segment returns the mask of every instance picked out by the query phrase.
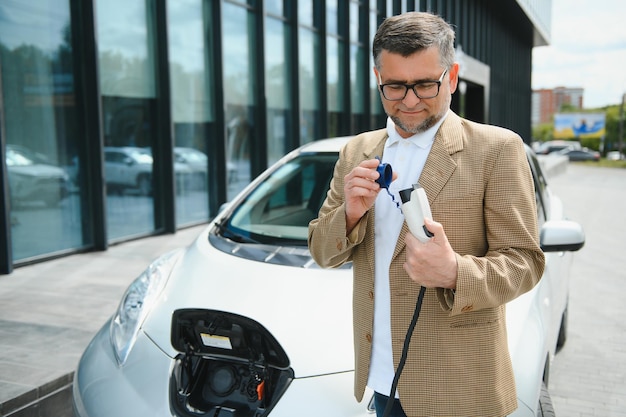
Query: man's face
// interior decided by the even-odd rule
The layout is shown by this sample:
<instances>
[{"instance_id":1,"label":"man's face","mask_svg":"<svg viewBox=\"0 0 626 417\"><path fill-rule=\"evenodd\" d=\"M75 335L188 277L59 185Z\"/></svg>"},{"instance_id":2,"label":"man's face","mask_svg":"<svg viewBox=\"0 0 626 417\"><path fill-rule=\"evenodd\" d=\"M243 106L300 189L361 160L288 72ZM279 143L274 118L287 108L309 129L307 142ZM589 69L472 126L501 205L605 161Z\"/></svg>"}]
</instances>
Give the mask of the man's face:
<instances>
[{"instance_id":1,"label":"man's face","mask_svg":"<svg viewBox=\"0 0 626 417\"><path fill-rule=\"evenodd\" d=\"M438 94L435 98L420 99L410 88L403 100L394 101L388 100L381 94L381 99L385 112L394 122L399 133L403 137L409 137L416 133L422 132L433 126L445 115L450 106L451 94L456 90L458 70L458 64L455 63L449 71L444 74ZM435 81L439 79L444 70L440 63L438 48L433 47L413 54L407 57L383 50L379 57L380 71L374 68L375 75L381 84L413 84L425 81Z\"/></svg>"}]
</instances>

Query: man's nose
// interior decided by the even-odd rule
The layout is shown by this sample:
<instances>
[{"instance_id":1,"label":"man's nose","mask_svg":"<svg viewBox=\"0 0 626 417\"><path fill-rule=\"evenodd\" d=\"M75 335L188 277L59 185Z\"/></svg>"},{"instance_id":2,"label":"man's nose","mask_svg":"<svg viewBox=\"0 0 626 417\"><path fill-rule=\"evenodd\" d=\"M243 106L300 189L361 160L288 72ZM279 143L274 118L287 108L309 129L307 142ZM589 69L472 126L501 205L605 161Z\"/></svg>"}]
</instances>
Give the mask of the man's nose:
<instances>
[{"instance_id":1,"label":"man's nose","mask_svg":"<svg viewBox=\"0 0 626 417\"><path fill-rule=\"evenodd\" d=\"M411 104L415 104L419 103L422 99L418 97L416 92L415 92L414 88L409 88L409 90L402 101L402 102L408 106L411 106Z\"/></svg>"}]
</instances>

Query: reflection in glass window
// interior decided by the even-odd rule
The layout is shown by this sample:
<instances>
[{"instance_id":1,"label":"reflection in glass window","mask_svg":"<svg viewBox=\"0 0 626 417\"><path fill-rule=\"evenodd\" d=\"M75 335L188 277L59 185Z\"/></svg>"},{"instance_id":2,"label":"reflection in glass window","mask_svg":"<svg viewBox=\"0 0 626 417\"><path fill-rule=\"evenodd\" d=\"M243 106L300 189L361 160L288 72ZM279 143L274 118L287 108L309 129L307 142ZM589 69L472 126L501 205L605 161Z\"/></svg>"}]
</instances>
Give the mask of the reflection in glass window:
<instances>
[{"instance_id":1,"label":"reflection in glass window","mask_svg":"<svg viewBox=\"0 0 626 417\"><path fill-rule=\"evenodd\" d=\"M10 204L11 242L14 262L90 245L90 231L83 229L83 217L89 218L88 206L82 204L85 186L79 173L78 144L81 139L78 129L74 78L74 56L71 44L71 36L69 0L50 0L43 2L3 2L0 17L0 56L3 93L5 161L7 166Z\"/></svg>"},{"instance_id":2,"label":"reflection in glass window","mask_svg":"<svg viewBox=\"0 0 626 417\"><path fill-rule=\"evenodd\" d=\"M251 181L250 151L251 150L255 96L253 58L254 48L249 47L254 41L254 21L252 13L240 6L224 2L222 11L223 33L223 47L224 89L226 108L225 112L227 135L226 139L227 183L227 200L231 199Z\"/></svg>"},{"instance_id":3,"label":"reflection in glass window","mask_svg":"<svg viewBox=\"0 0 626 417\"><path fill-rule=\"evenodd\" d=\"M283 1L285 0L264 0L264 4L265 10L266 12L275 16L283 16L284 12L284 8Z\"/></svg>"},{"instance_id":4,"label":"reflection in glass window","mask_svg":"<svg viewBox=\"0 0 626 417\"><path fill-rule=\"evenodd\" d=\"M338 0L326 0L326 29L327 33L332 34L338 34Z\"/></svg>"},{"instance_id":5,"label":"reflection in glass window","mask_svg":"<svg viewBox=\"0 0 626 417\"><path fill-rule=\"evenodd\" d=\"M300 25L311 27L314 25L313 17L314 15L313 0L298 0L297 5L298 3L298 20Z\"/></svg>"},{"instance_id":6,"label":"reflection in glass window","mask_svg":"<svg viewBox=\"0 0 626 417\"><path fill-rule=\"evenodd\" d=\"M205 42L204 29L204 20L210 18L203 15L203 0L177 0L168 2L168 42L170 63L172 110L175 143L174 154L175 172L179 173L176 191L176 223L181 225L203 221L209 219L208 176L208 157L207 153L208 135L208 124L214 121L214 112L211 85L208 81L212 78L211 67L207 65L208 48Z\"/></svg>"},{"instance_id":7,"label":"reflection in glass window","mask_svg":"<svg viewBox=\"0 0 626 417\"><path fill-rule=\"evenodd\" d=\"M288 99L289 83L287 78L286 65L288 59L285 46L288 35L288 28L282 20L267 18L265 26L266 34L266 45L270 45L265 52L265 83L267 102L267 159L268 166L275 162L289 150L285 148L288 142L286 137L288 114Z\"/></svg>"},{"instance_id":8,"label":"reflection in glass window","mask_svg":"<svg viewBox=\"0 0 626 417\"><path fill-rule=\"evenodd\" d=\"M369 72L369 79L370 109L371 117L370 128L380 128L376 120L383 114L383 110L378 88L378 81L372 69ZM376 10L370 11L370 22L369 45L371 46L374 37L378 27L377 16ZM370 69L374 67L374 62L372 54L369 52Z\"/></svg>"},{"instance_id":9,"label":"reflection in glass window","mask_svg":"<svg viewBox=\"0 0 626 417\"><path fill-rule=\"evenodd\" d=\"M359 41L359 4L353 0L349 5L349 36L351 42L355 42Z\"/></svg>"},{"instance_id":10,"label":"reflection in glass window","mask_svg":"<svg viewBox=\"0 0 626 417\"><path fill-rule=\"evenodd\" d=\"M328 135L331 137L340 136L341 111L345 110L344 97L342 93L342 87L344 82L343 78L342 59L345 43L334 37L328 36L327 39L327 94L328 100L329 122Z\"/></svg>"},{"instance_id":11,"label":"reflection in glass window","mask_svg":"<svg viewBox=\"0 0 626 417\"><path fill-rule=\"evenodd\" d=\"M153 44L149 30L151 23L147 21L146 2L141 0L96 0L97 18L98 54L104 130L104 141L107 153L116 152L124 154L124 162L113 162L105 157L105 178L107 189L107 230L109 241L152 233L155 229L153 191L152 147L155 139L154 125L155 101L154 56L148 45ZM142 153L150 158L139 157Z\"/></svg>"},{"instance_id":12,"label":"reflection in glass window","mask_svg":"<svg viewBox=\"0 0 626 417\"><path fill-rule=\"evenodd\" d=\"M364 116L365 112L365 97L364 84L366 77L370 70L362 64L366 59L367 50L359 37L359 11L361 6L355 2L351 2L350 5L350 63L349 67L350 75L350 86L352 119L352 131L359 131L367 129L369 126Z\"/></svg>"},{"instance_id":13,"label":"reflection in glass window","mask_svg":"<svg viewBox=\"0 0 626 417\"><path fill-rule=\"evenodd\" d=\"M301 145L320 138L319 129L319 118L320 102L318 86L318 72L315 67L319 52L319 48L318 35L311 30L306 28L299 28L299 90L300 118L299 122L300 130L300 137Z\"/></svg>"}]
</instances>

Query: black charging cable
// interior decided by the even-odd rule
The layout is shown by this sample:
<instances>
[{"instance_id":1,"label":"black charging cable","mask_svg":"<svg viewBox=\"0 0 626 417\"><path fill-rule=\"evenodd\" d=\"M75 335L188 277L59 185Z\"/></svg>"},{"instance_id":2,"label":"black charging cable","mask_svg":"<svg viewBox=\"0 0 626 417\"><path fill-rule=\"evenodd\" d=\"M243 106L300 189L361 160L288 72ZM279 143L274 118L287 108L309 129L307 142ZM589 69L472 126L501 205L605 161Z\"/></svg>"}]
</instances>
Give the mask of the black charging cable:
<instances>
[{"instance_id":1,"label":"black charging cable","mask_svg":"<svg viewBox=\"0 0 626 417\"><path fill-rule=\"evenodd\" d=\"M405 338L401 357L393 379L392 385L385 409L382 417L388 417L395 400L395 394L399 380L407 358L410 341L416 325L420 313L423 300L426 289L427 287L421 286L418 297L415 310Z\"/></svg>"}]
</instances>

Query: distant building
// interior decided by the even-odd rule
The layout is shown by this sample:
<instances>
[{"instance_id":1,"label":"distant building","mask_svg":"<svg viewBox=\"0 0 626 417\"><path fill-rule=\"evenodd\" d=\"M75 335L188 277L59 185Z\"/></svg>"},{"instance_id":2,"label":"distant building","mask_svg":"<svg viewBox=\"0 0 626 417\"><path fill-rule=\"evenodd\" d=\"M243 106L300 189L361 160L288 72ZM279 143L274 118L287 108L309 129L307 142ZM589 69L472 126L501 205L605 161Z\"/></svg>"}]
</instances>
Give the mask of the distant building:
<instances>
[{"instance_id":1,"label":"distant building","mask_svg":"<svg viewBox=\"0 0 626 417\"><path fill-rule=\"evenodd\" d=\"M551 122L554 115L562 110L563 105L568 105L575 109L583 110L583 99L584 89L579 87L557 87L553 89L543 89L533 90L532 97L531 121L533 126L538 124Z\"/></svg>"}]
</instances>

